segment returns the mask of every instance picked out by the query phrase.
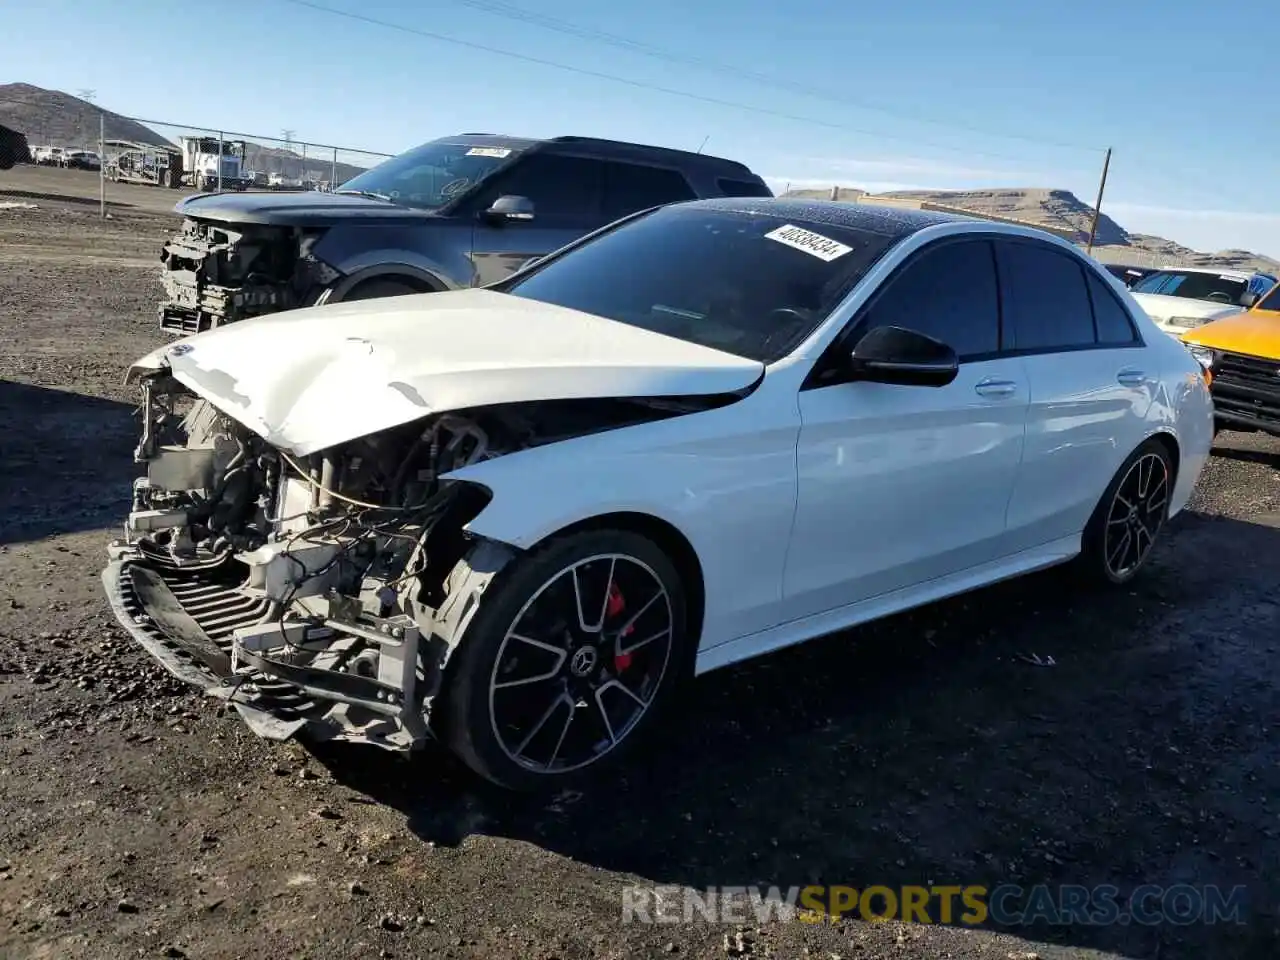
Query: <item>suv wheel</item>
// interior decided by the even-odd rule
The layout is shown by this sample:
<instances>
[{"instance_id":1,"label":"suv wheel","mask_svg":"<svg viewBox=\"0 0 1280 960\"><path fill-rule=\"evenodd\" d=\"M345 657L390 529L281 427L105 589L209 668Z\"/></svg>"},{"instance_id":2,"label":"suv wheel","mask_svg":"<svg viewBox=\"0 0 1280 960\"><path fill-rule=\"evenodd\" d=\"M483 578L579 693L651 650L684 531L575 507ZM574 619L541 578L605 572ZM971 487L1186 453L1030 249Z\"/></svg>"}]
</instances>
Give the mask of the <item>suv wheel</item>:
<instances>
[{"instance_id":1,"label":"suv wheel","mask_svg":"<svg viewBox=\"0 0 1280 960\"><path fill-rule=\"evenodd\" d=\"M429 292L407 281L393 278L375 278L358 284L342 298L341 302L348 302Z\"/></svg>"}]
</instances>

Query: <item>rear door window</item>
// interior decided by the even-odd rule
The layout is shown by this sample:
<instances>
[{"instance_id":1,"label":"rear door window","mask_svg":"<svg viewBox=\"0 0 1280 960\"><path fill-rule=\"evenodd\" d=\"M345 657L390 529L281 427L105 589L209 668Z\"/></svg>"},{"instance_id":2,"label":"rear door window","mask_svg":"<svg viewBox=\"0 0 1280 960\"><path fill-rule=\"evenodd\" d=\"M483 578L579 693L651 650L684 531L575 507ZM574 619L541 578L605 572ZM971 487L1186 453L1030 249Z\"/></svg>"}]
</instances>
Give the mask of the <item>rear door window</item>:
<instances>
[{"instance_id":1,"label":"rear door window","mask_svg":"<svg viewBox=\"0 0 1280 960\"><path fill-rule=\"evenodd\" d=\"M497 175L485 198L486 206L502 194L526 197L534 203L535 221L567 221L593 223L601 220L603 185L603 163L585 158L532 153L515 164L509 171Z\"/></svg>"},{"instance_id":2,"label":"rear door window","mask_svg":"<svg viewBox=\"0 0 1280 960\"><path fill-rule=\"evenodd\" d=\"M999 273L1005 342L1005 349L1021 351L1053 351L1093 346L1096 342L1092 307L1083 266L1071 256L1036 242L1018 242L999 239L995 241Z\"/></svg>"}]
</instances>

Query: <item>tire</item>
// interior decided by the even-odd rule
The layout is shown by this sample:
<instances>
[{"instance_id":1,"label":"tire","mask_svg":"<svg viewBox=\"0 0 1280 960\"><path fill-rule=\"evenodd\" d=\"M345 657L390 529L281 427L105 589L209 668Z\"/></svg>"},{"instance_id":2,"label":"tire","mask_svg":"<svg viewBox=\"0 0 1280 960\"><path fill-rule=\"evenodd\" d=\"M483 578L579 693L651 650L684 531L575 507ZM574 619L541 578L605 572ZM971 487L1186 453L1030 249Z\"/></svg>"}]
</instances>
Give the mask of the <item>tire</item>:
<instances>
[{"instance_id":1,"label":"tire","mask_svg":"<svg viewBox=\"0 0 1280 960\"><path fill-rule=\"evenodd\" d=\"M1084 531L1078 566L1089 579L1115 585L1127 584L1144 568L1159 534L1168 518L1168 506L1176 478L1175 469L1167 446L1159 439L1151 438L1144 442L1124 461L1099 502ZM1124 539L1126 531L1131 540Z\"/></svg>"},{"instance_id":2,"label":"tire","mask_svg":"<svg viewBox=\"0 0 1280 960\"><path fill-rule=\"evenodd\" d=\"M671 559L649 539L628 530L595 530L566 535L515 559L493 579L466 627L450 664L434 725L445 744L478 776L513 791L555 790L591 777L619 761L653 728L683 680L692 675L692 648L688 632L685 588ZM623 640L641 634L630 647Z\"/></svg>"},{"instance_id":3,"label":"tire","mask_svg":"<svg viewBox=\"0 0 1280 960\"><path fill-rule=\"evenodd\" d=\"M343 296L341 302L348 302L421 293L425 291L407 281L393 278L374 278L357 284L353 289Z\"/></svg>"}]
</instances>

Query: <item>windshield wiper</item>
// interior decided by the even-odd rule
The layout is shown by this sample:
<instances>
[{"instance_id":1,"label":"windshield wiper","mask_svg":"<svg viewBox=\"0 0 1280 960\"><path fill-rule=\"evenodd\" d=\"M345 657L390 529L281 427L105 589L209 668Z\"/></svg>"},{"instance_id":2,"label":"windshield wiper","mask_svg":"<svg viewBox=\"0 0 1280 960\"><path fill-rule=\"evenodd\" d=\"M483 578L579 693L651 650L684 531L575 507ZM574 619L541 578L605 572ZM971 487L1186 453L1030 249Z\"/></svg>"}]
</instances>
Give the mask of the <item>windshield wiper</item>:
<instances>
[{"instance_id":1,"label":"windshield wiper","mask_svg":"<svg viewBox=\"0 0 1280 960\"><path fill-rule=\"evenodd\" d=\"M376 199L388 202L393 202L390 196L372 191L362 190L346 190L341 189L333 191L334 194L354 195Z\"/></svg>"}]
</instances>

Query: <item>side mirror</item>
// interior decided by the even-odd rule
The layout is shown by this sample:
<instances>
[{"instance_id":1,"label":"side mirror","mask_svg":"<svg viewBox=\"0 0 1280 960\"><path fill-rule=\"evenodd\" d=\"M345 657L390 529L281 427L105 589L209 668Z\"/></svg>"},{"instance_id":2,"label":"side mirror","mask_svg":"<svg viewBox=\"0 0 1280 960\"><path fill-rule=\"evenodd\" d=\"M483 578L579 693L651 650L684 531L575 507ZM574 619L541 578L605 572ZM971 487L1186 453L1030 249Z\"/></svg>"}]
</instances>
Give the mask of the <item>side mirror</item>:
<instances>
[{"instance_id":1,"label":"side mirror","mask_svg":"<svg viewBox=\"0 0 1280 960\"><path fill-rule=\"evenodd\" d=\"M534 205L532 201L522 196L505 195L497 198L484 214L485 219L495 223L518 221L530 221L534 219Z\"/></svg>"},{"instance_id":2,"label":"side mirror","mask_svg":"<svg viewBox=\"0 0 1280 960\"><path fill-rule=\"evenodd\" d=\"M918 332L900 327L886 326L872 329L857 342L850 356L850 368L855 380L904 385L941 387L950 384L958 374L959 361L956 353L950 346Z\"/></svg>"},{"instance_id":3,"label":"side mirror","mask_svg":"<svg viewBox=\"0 0 1280 960\"><path fill-rule=\"evenodd\" d=\"M1260 298L1259 294L1251 290L1243 293L1239 299L1239 304L1247 310L1251 308L1257 303Z\"/></svg>"}]
</instances>

